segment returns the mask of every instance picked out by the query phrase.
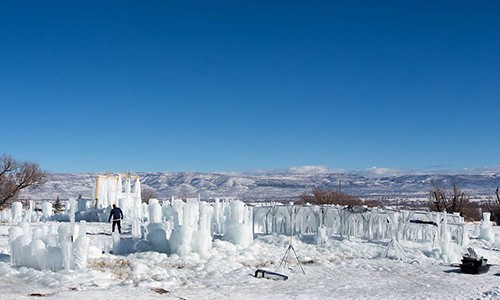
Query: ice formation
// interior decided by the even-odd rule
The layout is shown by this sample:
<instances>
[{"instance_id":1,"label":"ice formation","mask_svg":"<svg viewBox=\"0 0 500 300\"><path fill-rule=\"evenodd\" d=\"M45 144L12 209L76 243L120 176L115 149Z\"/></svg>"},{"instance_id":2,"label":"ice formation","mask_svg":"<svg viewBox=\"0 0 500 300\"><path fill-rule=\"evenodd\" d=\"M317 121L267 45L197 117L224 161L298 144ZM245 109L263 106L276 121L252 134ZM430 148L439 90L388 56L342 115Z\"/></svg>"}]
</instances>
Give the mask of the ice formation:
<instances>
[{"instance_id":1,"label":"ice formation","mask_svg":"<svg viewBox=\"0 0 500 300\"><path fill-rule=\"evenodd\" d=\"M162 220L162 208L159 203L157 199L150 199L149 202L148 211L149 209L149 222L154 223L160 223Z\"/></svg>"},{"instance_id":2,"label":"ice formation","mask_svg":"<svg viewBox=\"0 0 500 300\"><path fill-rule=\"evenodd\" d=\"M374 241L392 240L396 242L403 240L431 243L433 247L437 247L444 260L456 262L461 247L466 241L463 218L458 215L432 212L412 211L396 211L378 208L350 207L331 205L320 206L306 205L298 206L273 204L271 205L261 205L253 207L253 229L255 234L314 234L315 241L319 244L325 243L332 236L338 236L349 239L353 237Z\"/></svg>"},{"instance_id":3,"label":"ice formation","mask_svg":"<svg viewBox=\"0 0 500 300\"><path fill-rule=\"evenodd\" d=\"M321 245L325 243L328 239L328 236L326 227L322 226L323 227L319 227L317 232L315 236L316 243L319 245Z\"/></svg>"},{"instance_id":4,"label":"ice formation","mask_svg":"<svg viewBox=\"0 0 500 300\"><path fill-rule=\"evenodd\" d=\"M133 189L132 186L132 182L133 176L127 174L125 177L125 191L123 188L123 179L121 175L98 175L96 182L96 208L101 209L105 209L113 204L117 204L122 209L125 219L142 218L143 216L143 211L139 209L141 206L141 190L140 179L135 178Z\"/></svg>"},{"instance_id":5,"label":"ice formation","mask_svg":"<svg viewBox=\"0 0 500 300\"><path fill-rule=\"evenodd\" d=\"M9 223L12 222L12 210L10 209L5 209L0 212L0 222L5 222Z\"/></svg>"},{"instance_id":6,"label":"ice formation","mask_svg":"<svg viewBox=\"0 0 500 300\"><path fill-rule=\"evenodd\" d=\"M113 248L113 253L120 254L141 251L147 251L151 250L163 253L171 254L186 255L193 252L205 257L212 245L212 225L213 209L211 205L198 199L194 198L188 199L186 203L180 200L173 199L171 202L165 201L162 207L156 199L151 200L149 206L149 223L145 226L140 224L138 220L132 222L133 239L120 239L120 235L114 235Z\"/></svg>"},{"instance_id":7,"label":"ice formation","mask_svg":"<svg viewBox=\"0 0 500 300\"><path fill-rule=\"evenodd\" d=\"M44 201L42 205L42 221L49 221L51 217L53 214L53 207L52 203L45 201Z\"/></svg>"},{"instance_id":8,"label":"ice formation","mask_svg":"<svg viewBox=\"0 0 500 300\"><path fill-rule=\"evenodd\" d=\"M82 269L87 267L87 263L88 253L90 241L86 234L86 221L81 221L79 228L79 233L74 244L74 250L75 264L76 268Z\"/></svg>"},{"instance_id":9,"label":"ice formation","mask_svg":"<svg viewBox=\"0 0 500 300\"><path fill-rule=\"evenodd\" d=\"M480 225L480 230L479 237L484 240L494 242L494 235L492 231L492 224L490 220L490 212L484 212L483 215L483 220L481 220Z\"/></svg>"},{"instance_id":10,"label":"ice formation","mask_svg":"<svg viewBox=\"0 0 500 300\"><path fill-rule=\"evenodd\" d=\"M223 225L225 221L225 218L223 212L224 211L223 202L221 203L220 199L216 198L214 203L213 204L214 214L213 212L212 221L214 234L219 235L223 234Z\"/></svg>"},{"instance_id":11,"label":"ice formation","mask_svg":"<svg viewBox=\"0 0 500 300\"><path fill-rule=\"evenodd\" d=\"M202 202L197 199L188 199L186 204L182 206L182 214L178 204L174 209L174 227L170 239L171 247L172 252L183 255L193 252L200 254L202 256L206 256L211 246L212 240L211 221L213 212L213 208L206 203ZM182 223L179 218L182 217Z\"/></svg>"},{"instance_id":12,"label":"ice formation","mask_svg":"<svg viewBox=\"0 0 500 300\"><path fill-rule=\"evenodd\" d=\"M225 229L225 233L223 239L232 243L238 245L245 247L249 245L253 242L253 225L252 210L241 201L239 200L235 200L230 203L230 212Z\"/></svg>"},{"instance_id":13,"label":"ice formation","mask_svg":"<svg viewBox=\"0 0 500 300\"><path fill-rule=\"evenodd\" d=\"M51 203L42 203L42 213L34 211L32 202L27 211L23 212L21 202L14 202L10 210L2 211L0 218L9 222L23 222L58 220L71 222L58 227L57 233L53 230L34 230L26 234L26 225L15 226L10 236L12 250L16 253L38 253L42 256L54 257L54 263L48 267L38 258L23 258L19 255L12 255L14 265L28 265L37 268L62 269L85 268L88 244L88 239L85 234L78 233L74 222L83 220L107 222L110 209L109 204L117 201L125 216L125 225L131 225L132 238L123 239L118 233L113 235L113 253L120 254L141 251L155 251L169 254L186 255L194 252L202 256L208 255L213 239L221 239L242 247L250 245L255 234L311 235L319 245L325 244L333 236L349 239L354 237L372 241L397 241L429 242L445 262L456 261L457 249L464 244L465 235L462 217L454 214L408 211L395 211L387 209L331 205L302 205L267 203L250 206L234 198L216 199L211 204L196 198L182 200L173 198L169 202L151 198L148 205L140 201L140 181L117 176L101 179L96 187L99 209L92 206L88 200L70 198L65 204L65 213L53 215ZM481 239L493 240L489 215L485 214L477 233ZM85 221L78 226L85 232Z\"/></svg>"},{"instance_id":14,"label":"ice formation","mask_svg":"<svg viewBox=\"0 0 500 300\"><path fill-rule=\"evenodd\" d=\"M89 243L85 233L85 223L80 223L80 233L75 243L71 234L71 224L66 224L60 225L56 232L55 225L47 226L30 226L27 222L22 222L17 225L9 227L9 242L11 258L11 264L14 266L23 266L41 270L48 270L57 271L63 269L85 268L87 263Z\"/></svg>"},{"instance_id":15,"label":"ice formation","mask_svg":"<svg viewBox=\"0 0 500 300\"><path fill-rule=\"evenodd\" d=\"M12 222L21 222L22 220L22 203L20 202L13 202L12 205Z\"/></svg>"}]
</instances>

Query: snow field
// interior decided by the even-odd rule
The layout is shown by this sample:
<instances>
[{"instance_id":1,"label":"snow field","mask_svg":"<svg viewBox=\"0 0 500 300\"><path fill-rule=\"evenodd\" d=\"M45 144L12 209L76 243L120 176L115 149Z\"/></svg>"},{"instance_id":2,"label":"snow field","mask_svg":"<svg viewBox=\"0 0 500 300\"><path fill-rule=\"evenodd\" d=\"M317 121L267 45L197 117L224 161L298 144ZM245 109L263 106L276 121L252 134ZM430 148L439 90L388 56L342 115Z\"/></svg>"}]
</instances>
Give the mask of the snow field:
<instances>
[{"instance_id":1,"label":"snow field","mask_svg":"<svg viewBox=\"0 0 500 300\"><path fill-rule=\"evenodd\" d=\"M112 255L105 251L105 246L112 243L110 224L87 223L87 231L90 241L88 266L81 270L41 271L24 267L11 267L8 243L8 226L0 225L0 275L3 279L0 283L3 299L32 299L27 295L34 293L50 295L51 299L98 297L108 299L124 299L136 296L142 299L154 299L160 297L164 299L278 299L474 299L499 299L500 289L500 266L492 266L488 274L470 275L459 273L458 268L443 263L438 253L430 244L426 244L403 241L401 245L405 252L404 261L380 258L389 241L373 243L360 239L331 238L320 246L316 245L312 236L294 237L292 244L307 274L302 273L294 255L288 255L290 269L280 271L290 276L287 281L276 281L252 277L257 267L275 271L289 244L291 237L283 235L271 235L257 236L250 246L244 247L220 240L214 240L207 256L191 253L183 256L152 252L135 253L126 255ZM471 236L470 245L491 264L500 265L500 243L480 240L472 236L474 226L468 226L468 232ZM130 238L131 224L125 224L123 239ZM162 289L169 292L160 296L154 289ZM498 242L500 233L497 227L493 227Z\"/></svg>"},{"instance_id":2,"label":"snow field","mask_svg":"<svg viewBox=\"0 0 500 300\"><path fill-rule=\"evenodd\" d=\"M499 229L486 222L465 227L464 246L451 241L448 230L439 240L440 227L415 225L401 226L409 218L402 214L377 213L366 222L366 216L342 210L332 210L322 218L319 209L312 207L295 216L301 223L295 236L291 238L290 222L294 218L287 207L265 209L256 234L252 234L252 212L236 200L225 207L219 203L212 207L198 202L195 198L185 204L175 201L167 209L152 202L149 208L149 219L162 220L168 216L169 222L148 223L146 240L138 237L144 232L133 219L123 221L123 235L111 234L111 225L107 223L59 223L55 222L23 224L19 227L8 224L0 224L0 275L4 280L0 281L1 299L28 299L31 294L47 295L54 299L99 297L109 299L124 299L136 296L142 299L154 298L189 299L398 299L498 299L500 254ZM70 232L80 239L80 233L86 232L88 256L85 264L75 268L53 269L35 268L33 261L11 265L11 260L25 259L20 250L13 253L12 241L31 229L29 238L55 231L56 226L60 241L67 240ZM474 275L461 274L451 263L457 262L467 246L471 246L493 266L488 274ZM276 281L252 277L257 268L281 272L289 276L288 281ZM285 269L276 269L291 242L296 252L288 255ZM403 228L408 228L405 238L398 243L390 242ZM214 240L207 229L213 225L219 232ZM323 220L329 224L336 220L338 224L330 228L321 227ZM331 218L334 213L342 213L339 219ZM463 236L455 232L455 241ZM38 253L36 243L31 253ZM304 275L299 265L299 260L305 270ZM317 234L314 229L326 229ZM54 262L47 257L43 261ZM18 208L12 210L18 215Z\"/></svg>"}]
</instances>

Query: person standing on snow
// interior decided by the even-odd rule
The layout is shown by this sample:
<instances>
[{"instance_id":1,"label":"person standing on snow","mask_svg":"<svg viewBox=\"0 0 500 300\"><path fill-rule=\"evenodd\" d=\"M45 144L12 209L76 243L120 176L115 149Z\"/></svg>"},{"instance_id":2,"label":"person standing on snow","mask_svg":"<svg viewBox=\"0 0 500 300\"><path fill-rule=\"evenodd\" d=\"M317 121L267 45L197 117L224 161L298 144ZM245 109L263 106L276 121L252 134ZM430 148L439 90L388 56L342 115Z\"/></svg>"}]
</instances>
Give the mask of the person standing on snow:
<instances>
[{"instance_id":1,"label":"person standing on snow","mask_svg":"<svg viewBox=\"0 0 500 300\"><path fill-rule=\"evenodd\" d=\"M113 203L113 208L110 212L108 220L109 223L111 219L111 217L113 217L112 230L113 233L115 231L115 227L117 224L118 230L118 231L121 235L121 219L123 219L123 213L121 209L114 204Z\"/></svg>"}]
</instances>

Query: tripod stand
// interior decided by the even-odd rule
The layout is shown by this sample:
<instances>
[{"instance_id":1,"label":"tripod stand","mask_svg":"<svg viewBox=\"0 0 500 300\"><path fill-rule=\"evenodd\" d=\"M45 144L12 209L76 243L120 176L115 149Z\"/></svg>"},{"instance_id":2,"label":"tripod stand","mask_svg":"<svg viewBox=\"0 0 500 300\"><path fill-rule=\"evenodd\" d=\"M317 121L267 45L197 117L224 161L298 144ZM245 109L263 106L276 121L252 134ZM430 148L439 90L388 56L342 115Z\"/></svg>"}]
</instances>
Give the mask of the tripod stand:
<instances>
[{"instance_id":1,"label":"tripod stand","mask_svg":"<svg viewBox=\"0 0 500 300\"><path fill-rule=\"evenodd\" d=\"M285 254L279 264L278 267L279 269L283 264L283 268L285 269L290 252L293 252L294 255L303 273L305 274L305 272L299 259L296 253L294 248L291 243L290 243L285 253Z\"/></svg>"},{"instance_id":2,"label":"tripod stand","mask_svg":"<svg viewBox=\"0 0 500 300\"><path fill-rule=\"evenodd\" d=\"M291 215L291 231L290 242L288 247L278 267L279 269L283 264L283 269L285 269L287 263L288 257L292 251L294 255L294 256L300 267L304 275L306 273L305 272L301 263L298 257L292 244L294 232L295 223L294 225L295 220L294 219L295 214L295 210L292 206Z\"/></svg>"},{"instance_id":3,"label":"tripod stand","mask_svg":"<svg viewBox=\"0 0 500 300\"><path fill-rule=\"evenodd\" d=\"M381 257L384 258L388 257L389 252L391 248L393 248L395 252L396 258L402 261L405 257L405 253L403 249L400 245L395 239L391 239L391 240L388 244L384 252Z\"/></svg>"}]
</instances>

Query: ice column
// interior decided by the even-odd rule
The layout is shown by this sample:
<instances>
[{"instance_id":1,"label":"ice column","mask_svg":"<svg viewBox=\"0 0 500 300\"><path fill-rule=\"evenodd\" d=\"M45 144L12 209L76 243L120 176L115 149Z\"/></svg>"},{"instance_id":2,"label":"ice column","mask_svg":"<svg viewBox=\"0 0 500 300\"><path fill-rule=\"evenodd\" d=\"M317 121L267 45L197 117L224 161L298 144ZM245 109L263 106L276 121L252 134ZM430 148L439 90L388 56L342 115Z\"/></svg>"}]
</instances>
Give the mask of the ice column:
<instances>
[{"instance_id":1,"label":"ice column","mask_svg":"<svg viewBox=\"0 0 500 300\"><path fill-rule=\"evenodd\" d=\"M443 223L441 227L442 232L441 239L441 253L443 260L447 263L451 262L450 261L449 257L451 249L450 250L451 246L450 244L451 242L451 238L450 233L448 229L447 222L447 214L445 211L444 216Z\"/></svg>"},{"instance_id":2,"label":"ice column","mask_svg":"<svg viewBox=\"0 0 500 300\"><path fill-rule=\"evenodd\" d=\"M223 203L221 203L219 198L216 198L213 207L214 210L212 219L213 219L214 228L213 230L215 234L219 235L224 233L223 225L224 223L224 214Z\"/></svg>"},{"instance_id":3,"label":"ice column","mask_svg":"<svg viewBox=\"0 0 500 300\"><path fill-rule=\"evenodd\" d=\"M116 200L118 200L116 204L122 209L124 216L124 218L130 219L131 217L132 210L131 203L130 191L131 189L130 180L128 177L125 182L125 192L123 193L120 192L121 196Z\"/></svg>"},{"instance_id":4,"label":"ice column","mask_svg":"<svg viewBox=\"0 0 500 300\"><path fill-rule=\"evenodd\" d=\"M199 202L199 221L197 226L198 230L193 233L192 246L193 251L203 256L207 256L212 244L211 221L213 212L213 208L208 204L204 202Z\"/></svg>"},{"instance_id":5,"label":"ice column","mask_svg":"<svg viewBox=\"0 0 500 300\"><path fill-rule=\"evenodd\" d=\"M20 202L13 202L12 205L12 221L15 222L21 222L22 220L22 203Z\"/></svg>"},{"instance_id":6,"label":"ice column","mask_svg":"<svg viewBox=\"0 0 500 300\"><path fill-rule=\"evenodd\" d=\"M170 244L167 239L166 224L162 222L162 208L159 203L157 199L150 199L148 207L149 211L149 221L151 223L147 226L148 232L147 239L152 245L154 250L158 252L165 253L170 253ZM136 229L136 233L140 235L139 231Z\"/></svg>"},{"instance_id":7,"label":"ice column","mask_svg":"<svg viewBox=\"0 0 500 300\"><path fill-rule=\"evenodd\" d=\"M318 227L318 230L315 236L316 242L319 245L325 244L328 240L327 229L326 227Z\"/></svg>"},{"instance_id":8,"label":"ice column","mask_svg":"<svg viewBox=\"0 0 500 300\"><path fill-rule=\"evenodd\" d=\"M170 238L172 252L174 252L182 256L187 254L191 252L192 248L192 244L193 236L194 231L198 229L199 213L199 205L197 199L188 199L187 203L183 207L182 220L182 224L178 224L181 222L174 222L176 224Z\"/></svg>"},{"instance_id":9,"label":"ice column","mask_svg":"<svg viewBox=\"0 0 500 300\"><path fill-rule=\"evenodd\" d=\"M141 180L137 179L134 186L134 192L132 196L132 202L131 206L132 210L130 217L133 219L142 219L142 216L140 208L142 202L141 195L141 188L140 181Z\"/></svg>"},{"instance_id":10,"label":"ice column","mask_svg":"<svg viewBox=\"0 0 500 300\"><path fill-rule=\"evenodd\" d=\"M21 262L20 261L22 257L22 253L20 253L22 249L23 248L19 249L19 246L13 242L19 237L24 235L24 233L23 229L19 226L13 226L9 228L9 242L11 257L11 264L14 266L19 266Z\"/></svg>"},{"instance_id":11,"label":"ice column","mask_svg":"<svg viewBox=\"0 0 500 300\"><path fill-rule=\"evenodd\" d=\"M107 180L105 180L101 177L97 177L97 184L98 186L96 187L97 191L97 208L102 209L107 207L108 206L107 189Z\"/></svg>"},{"instance_id":12,"label":"ice column","mask_svg":"<svg viewBox=\"0 0 500 300\"><path fill-rule=\"evenodd\" d=\"M0 212L0 221L3 222L11 222L12 220L12 210L10 209L5 209Z\"/></svg>"},{"instance_id":13,"label":"ice column","mask_svg":"<svg viewBox=\"0 0 500 300\"><path fill-rule=\"evenodd\" d=\"M239 245L246 247L253 243L252 218L252 213L251 208L247 207L243 202L239 200L235 200L230 203L230 215L225 227L226 231L223 237L223 239L237 245Z\"/></svg>"},{"instance_id":14,"label":"ice column","mask_svg":"<svg viewBox=\"0 0 500 300\"><path fill-rule=\"evenodd\" d=\"M61 245L61 249L63 261L63 265L66 270L74 269L74 256L73 245L72 240L71 225L64 224L58 228L58 232L59 244Z\"/></svg>"},{"instance_id":15,"label":"ice column","mask_svg":"<svg viewBox=\"0 0 500 300\"><path fill-rule=\"evenodd\" d=\"M53 215L52 204L52 203L45 201L44 201L42 205L42 219L43 221L47 221L50 220L51 216Z\"/></svg>"},{"instance_id":16,"label":"ice column","mask_svg":"<svg viewBox=\"0 0 500 300\"><path fill-rule=\"evenodd\" d=\"M137 178L135 182L134 187L133 197L136 197L141 198L141 184L139 179Z\"/></svg>"},{"instance_id":17,"label":"ice column","mask_svg":"<svg viewBox=\"0 0 500 300\"><path fill-rule=\"evenodd\" d=\"M75 255L75 267L81 269L86 268L87 266L88 253L89 245L90 241L86 235L86 221L80 221L79 232L78 238L76 239L74 247Z\"/></svg>"},{"instance_id":18,"label":"ice column","mask_svg":"<svg viewBox=\"0 0 500 300\"><path fill-rule=\"evenodd\" d=\"M182 225L183 223L183 208L185 204L182 200L178 200L174 199L171 205L174 228L176 228Z\"/></svg>"},{"instance_id":19,"label":"ice column","mask_svg":"<svg viewBox=\"0 0 500 300\"><path fill-rule=\"evenodd\" d=\"M123 198L123 190L122 179L121 175L118 175L118 177L115 189L116 194L116 198L118 199Z\"/></svg>"},{"instance_id":20,"label":"ice column","mask_svg":"<svg viewBox=\"0 0 500 300\"><path fill-rule=\"evenodd\" d=\"M135 237L141 237L141 227L140 222L138 218L133 218L131 224L132 222L132 235Z\"/></svg>"},{"instance_id":21,"label":"ice column","mask_svg":"<svg viewBox=\"0 0 500 300\"><path fill-rule=\"evenodd\" d=\"M479 237L484 240L494 242L494 234L492 231L492 225L490 219L490 212L484 212L483 215L483 219L480 224L480 232Z\"/></svg>"},{"instance_id":22,"label":"ice column","mask_svg":"<svg viewBox=\"0 0 500 300\"><path fill-rule=\"evenodd\" d=\"M157 199L152 198L152 199L149 200L149 207L148 205L149 213L149 222L152 223L160 223L162 220L162 208L159 203Z\"/></svg>"},{"instance_id":23,"label":"ice column","mask_svg":"<svg viewBox=\"0 0 500 300\"><path fill-rule=\"evenodd\" d=\"M33 202L31 199L29 202L29 206L28 210L25 215L25 218L28 223L31 224L33 217Z\"/></svg>"},{"instance_id":24,"label":"ice column","mask_svg":"<svg viewBox=\"0 0 500 300\"><path fill-rule=\"evenodd\" d=\"M147 233L148 231L147 238L148 242L153 246L154 251L162 253L170 253L170 243L167 239L167 231L165 223L150 223L147 227Z\"/></svg>"}]
</instances>

